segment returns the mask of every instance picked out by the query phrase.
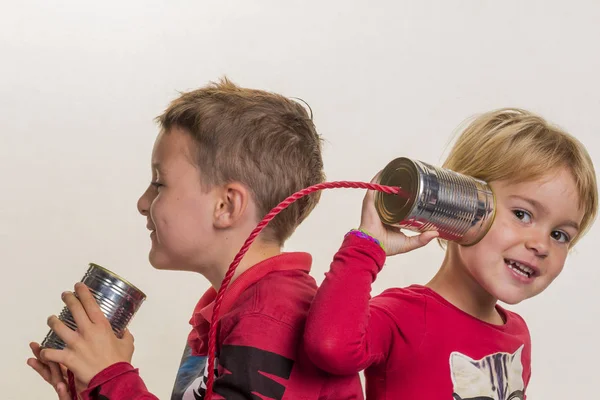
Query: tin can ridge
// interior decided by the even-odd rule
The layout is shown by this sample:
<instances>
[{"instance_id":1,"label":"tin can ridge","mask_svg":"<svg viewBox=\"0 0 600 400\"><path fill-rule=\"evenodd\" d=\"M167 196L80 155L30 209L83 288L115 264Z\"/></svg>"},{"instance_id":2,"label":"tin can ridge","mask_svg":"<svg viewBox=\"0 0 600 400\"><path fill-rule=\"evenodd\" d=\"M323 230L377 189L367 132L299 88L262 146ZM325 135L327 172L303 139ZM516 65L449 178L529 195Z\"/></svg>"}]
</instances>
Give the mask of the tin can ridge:
<instances>
[{"instance_id":1,"label":"tin can ridge","mask_svg":"<svg viewBox=\"0 0 600 400\"><path fill-rule=\"evenodd\" d=\"M136 287L116 274L96 264L90 263L89 267L81 281L89 288L100 308L109 321L116 336L120 338L122 337L127 326L136 313L143 302L146 298L146 295ZM42 342L41 346L47 348L62 349L67 346L51 329ZM72 330L76 330L77 326L68 308L64 307L58 317L67 326Z\"/></svg>"},{"instance_id":2,"label":"tin can ridge","mask_svg":"<svg viewBox=\"0 0 600 400\"><path fill-rule=\"evenodd\" d=\"M400 157L390 162L382 172L379 184L400 187L410 195L407 200L394 195L377 192L375 196L375 206L382 222L389 225L417 232L437 230L441 239L453 241L463 245L472 245L478 242L489 230L495 215L495 199L491 189L487 183L472 177L461 174L416 160Z\"/></svg>"}]
</instances>

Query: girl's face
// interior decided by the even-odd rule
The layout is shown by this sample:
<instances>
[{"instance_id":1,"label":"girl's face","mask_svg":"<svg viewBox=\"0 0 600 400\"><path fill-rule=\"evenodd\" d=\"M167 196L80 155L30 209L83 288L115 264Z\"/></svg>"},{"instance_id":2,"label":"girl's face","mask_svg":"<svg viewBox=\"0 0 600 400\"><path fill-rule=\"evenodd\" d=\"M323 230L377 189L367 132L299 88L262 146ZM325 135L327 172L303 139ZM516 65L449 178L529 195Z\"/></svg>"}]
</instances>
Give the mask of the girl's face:
<instances>
[{"instance_id":1,"label":"girl's face","mask_svg":"<svg viewBox=\"0 0 600 400\"><path fill-rule=\"evenodd\" d=\"M458 267L464 268L482 288L495 298L509 304L515 304L541 293L562 271L569 249L570 241L577 236L584 212L579 206L579 199L575 182L570 171L564 167L550 172L535 181L516 183L506 181L490 182L496 198L496 215L495 220L486 236L478 244L468 247L456 246Z\"/></svg>"}]
</instances>

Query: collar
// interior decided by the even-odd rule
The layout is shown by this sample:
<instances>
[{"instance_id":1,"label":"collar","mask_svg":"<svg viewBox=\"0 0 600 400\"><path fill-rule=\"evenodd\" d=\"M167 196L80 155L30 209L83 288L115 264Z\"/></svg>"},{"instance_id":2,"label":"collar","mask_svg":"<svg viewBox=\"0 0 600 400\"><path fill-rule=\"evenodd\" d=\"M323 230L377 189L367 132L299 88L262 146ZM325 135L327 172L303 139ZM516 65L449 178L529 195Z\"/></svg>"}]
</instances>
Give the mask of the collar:
<instances>
[{"instance_id":1,"label":"collar","mask_svg":"<svg viewBox=\"0 0 600 400\"><path fill-rule=\"evenodd\" d=\"M240 294L245 291L248 287L257 282L271 272L279 271L298 270L310 272L312 258L309 253L301 252L291 252L280 254L262 261L246 270L233 281L228 287L226 291L221 304L219 320L229 311ZM214 305L217 292L212 286L202 296L195 307L192 317L189 322L192 326L192 330L188 338L188 344L190 345L193 355L206 355L208 344L208 333L212 318Z\"/></svg>"}]
</instances>

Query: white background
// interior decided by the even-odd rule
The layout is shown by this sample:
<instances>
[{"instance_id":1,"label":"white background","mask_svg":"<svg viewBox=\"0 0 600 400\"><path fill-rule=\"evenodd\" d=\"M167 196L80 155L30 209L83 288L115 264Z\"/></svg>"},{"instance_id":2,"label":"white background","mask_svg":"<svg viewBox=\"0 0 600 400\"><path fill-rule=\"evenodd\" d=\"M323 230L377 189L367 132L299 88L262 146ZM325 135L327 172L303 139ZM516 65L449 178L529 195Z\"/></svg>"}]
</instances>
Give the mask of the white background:
<instances>
[{"instance_id":1,"label":"white background","mask_svg":"<svg viewBox=\"0 0 600 400\"><path fill-rule=\"evenodd\" d=\"M497 107L516 106L534 110L573 133L587 146L597 167L600 163L599 77L600 3L595 1L306 1L206 1L108 0L100 1L2 1L0 8L0 254L2 258L2 314L0 379L3 399L55 398L51 390L26 364L29 340L41 341L46 333L46 316L61 312L60 293L82 277L88 262L97 262L125 276L149 295L131 327L138 346L133 360L151 390L163 399L169 398L193 306L208 285L200 275L156 271L146 261L150 244L144 218L137 214L135 202L150 180L149 158L157 127L152 121L180 91L196 88L227 74L235 83L304 98L313 108L318 129L326 139L325 161L328 180L368 180L394 157L407 156L440 165L455 128L468 116ZM598 342L599 268L595 250L600 240L600 228L596 225L571 254L563 273L545 293L514 308L528 320L533 336L533 374L529 395L530 399L582 399L597 395L599 347ZM320 282L345 232L358 224L362 190L340 189L324 193L320 205L288 244L288 249L304 249L314 254L314 276ZM388 287L426 282L436 271L444 252L435 244L414 253L390 259L374 287L374 295Z\"/></svg>"}]
</instances>

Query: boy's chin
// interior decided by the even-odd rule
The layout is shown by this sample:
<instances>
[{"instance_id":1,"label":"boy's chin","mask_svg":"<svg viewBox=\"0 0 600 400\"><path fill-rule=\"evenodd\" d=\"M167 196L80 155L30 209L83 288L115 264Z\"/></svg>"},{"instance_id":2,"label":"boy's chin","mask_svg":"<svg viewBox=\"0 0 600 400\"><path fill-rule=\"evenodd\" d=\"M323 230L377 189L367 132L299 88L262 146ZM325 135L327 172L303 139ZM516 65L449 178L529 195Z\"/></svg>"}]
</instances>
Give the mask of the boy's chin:
<instances>
[{"instance_id":1,"label":"boy's chin","mask_svg":"<svg viewBox=\"0 0 600 400\"><path fill-rule=\"evenodd\" d=\"M152 266L154 268L158 270L172 270L172 263L164 255L159 252L152 249L149 254L149 262Z\"/></svg>"},{"instance_id":2,"label":"boy's chin","mask_svg":"<svg viewBox=\"0 0 600 400\"><path fill-rule=\"evenodd\" d=\"M193 268L189 268L188 264L184 262L184 260L175 258L171 256L160 251L156 251L155 249L151 249L148 259L153 268L157 270L170 271L195 271Z\"/></svg>"}]
</instances>

